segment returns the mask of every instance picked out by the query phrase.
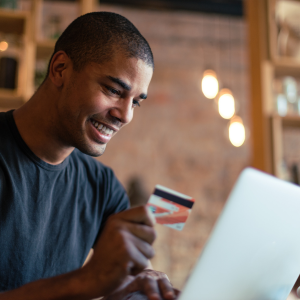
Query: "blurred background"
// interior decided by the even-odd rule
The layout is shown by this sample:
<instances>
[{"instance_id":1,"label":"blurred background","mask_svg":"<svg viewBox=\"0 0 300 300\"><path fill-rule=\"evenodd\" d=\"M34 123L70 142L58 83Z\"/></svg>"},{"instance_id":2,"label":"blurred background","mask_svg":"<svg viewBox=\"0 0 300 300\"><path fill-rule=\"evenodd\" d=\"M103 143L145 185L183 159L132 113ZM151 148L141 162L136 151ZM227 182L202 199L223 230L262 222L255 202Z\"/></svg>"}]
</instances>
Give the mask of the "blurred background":
<instances>
[{"instance_id":1,"label":"blurred background","mask_svg":"<svg viewBox=\"0 0 300 300\"><path fill-rule=\"evenodd\" d=\"M300 1L266 0L116 0L98 1L94 0L60 1L34 0L0 0L0 112L16 108L29 99L45 78L48 62L54 48L55 41L70 22L80 15L92 11L110 11L124 15L136 26L148 41L153 51L155 62L154 76L150 86L148 99L136 110L132 123L127 126L109 143L105 154L97 159L112 168L128 192L133 206L145 203L158 183L197 199L193 211L184 229L180 232L157 225L158 238L155 244L156 255L152 262L154 268L167 273L175 287L182 288L213 227L240 172L247 166L252 166L286 180L299 184L300 136Z\"/></svg>"}]
</instances>

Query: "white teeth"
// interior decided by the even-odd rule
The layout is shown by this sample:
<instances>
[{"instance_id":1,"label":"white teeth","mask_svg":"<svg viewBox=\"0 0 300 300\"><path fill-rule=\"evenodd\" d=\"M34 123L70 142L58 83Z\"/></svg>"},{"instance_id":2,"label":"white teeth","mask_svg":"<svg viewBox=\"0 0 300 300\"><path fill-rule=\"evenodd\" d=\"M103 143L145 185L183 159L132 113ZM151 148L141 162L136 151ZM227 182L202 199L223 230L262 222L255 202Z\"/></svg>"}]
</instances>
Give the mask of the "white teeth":
<instances>
[{"instance_id":1,"label":"white teeth","mask_svg":"<svg viewBox=\"0 0 300 300\"><path fill-rule=\"evenodd\" d=\"M104 125L97 122L93 120L92 121L92 122L96 129L99 129L97 130L107 135L111 135L113 132L114 131L108 128Z\"/></svg>"},{"instance_id":2,"label":"white teeth","mask_svg":"<svg viewBox=\"0 0 300 300\"><path fill-rule=\"evenodd\" d=\"M108 135L112 133L112 130L104 126L103 125L102 132L103 132Z\"/></svg>"}]
</instances>

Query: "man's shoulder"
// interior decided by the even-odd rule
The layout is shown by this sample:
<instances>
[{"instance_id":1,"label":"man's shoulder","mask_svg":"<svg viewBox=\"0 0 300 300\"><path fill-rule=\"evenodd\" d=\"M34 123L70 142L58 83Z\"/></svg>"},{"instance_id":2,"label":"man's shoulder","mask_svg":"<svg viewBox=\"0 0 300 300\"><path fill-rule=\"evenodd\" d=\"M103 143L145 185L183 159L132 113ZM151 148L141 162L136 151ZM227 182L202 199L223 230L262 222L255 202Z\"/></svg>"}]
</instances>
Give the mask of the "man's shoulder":
<instances>
[{"instance_id":1,"label":"man's shoulder","mask_svg":"<svg viewBox=\"0 0 300 300\"><path fill-rule=\"evenodd\" d=\"M0 111L0 121L4 120L5 116L8 112Z\"/></svg>"}]
</instances>

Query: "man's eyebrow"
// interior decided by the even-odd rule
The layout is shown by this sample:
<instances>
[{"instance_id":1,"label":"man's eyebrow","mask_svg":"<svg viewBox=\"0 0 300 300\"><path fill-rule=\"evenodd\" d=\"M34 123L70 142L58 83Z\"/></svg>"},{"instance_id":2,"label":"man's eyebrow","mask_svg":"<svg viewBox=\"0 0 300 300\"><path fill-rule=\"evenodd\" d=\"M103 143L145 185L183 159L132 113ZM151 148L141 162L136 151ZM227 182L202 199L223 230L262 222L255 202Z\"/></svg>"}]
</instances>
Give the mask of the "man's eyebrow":
<instances>
[{"instance_id":1,"label":"man's eyebrow","mask_svg":"<svg viewBox=\"0 0 300 300\"><path fill-rule=\"evenodd\" d=\"M109 79L115 83L119 85L126 90L129 91L131 90L131 86L126 83L122 80L116 77L108 76Z\"/></svg>"}]
</instances>

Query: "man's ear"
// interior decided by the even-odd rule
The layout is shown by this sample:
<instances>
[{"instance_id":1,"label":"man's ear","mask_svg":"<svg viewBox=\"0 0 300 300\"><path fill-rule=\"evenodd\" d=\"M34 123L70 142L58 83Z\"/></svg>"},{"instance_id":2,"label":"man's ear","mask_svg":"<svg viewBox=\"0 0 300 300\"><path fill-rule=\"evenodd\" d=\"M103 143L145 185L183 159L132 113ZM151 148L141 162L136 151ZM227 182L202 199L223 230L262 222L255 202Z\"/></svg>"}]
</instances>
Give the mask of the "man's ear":
<instances>
[{"instance_id":1,"label":"man's ear","mask_svg":"<svg viewBox=\"0 0 300 300\"><path fill-rule=\"evenodd\" d=\"M71 63L70 59L64 51L57 51L53 56L50 64L49 73L49 77L53 84L57 87L61 87L64 83L66 75L66 70L71 67Z\"/></svg>"}]
</instances>

